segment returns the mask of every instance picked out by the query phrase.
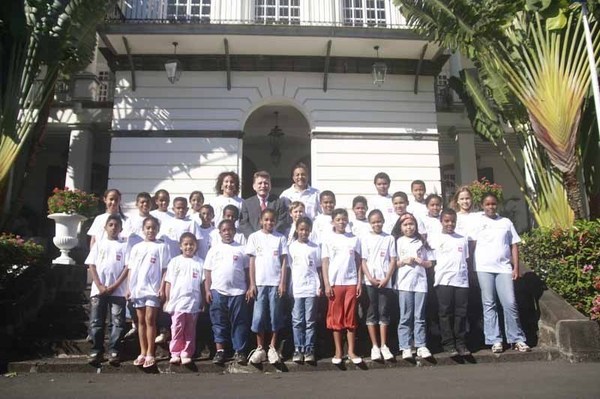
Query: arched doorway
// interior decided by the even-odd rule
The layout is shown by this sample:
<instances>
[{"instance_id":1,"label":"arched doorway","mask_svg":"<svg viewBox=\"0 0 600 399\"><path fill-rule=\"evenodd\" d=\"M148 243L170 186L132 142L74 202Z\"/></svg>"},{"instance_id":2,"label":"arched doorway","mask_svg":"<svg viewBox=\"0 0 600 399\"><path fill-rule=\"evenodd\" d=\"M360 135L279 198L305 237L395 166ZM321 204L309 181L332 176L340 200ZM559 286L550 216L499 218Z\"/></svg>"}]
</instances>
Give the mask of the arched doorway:
<instances>
[{"instance_id":1,"label":"arched doorway","mask_svg":"<svg viewBox=\"0 0 600 399\"><path fill-rule=\"evenodd\" d=\"M252 188L252 175L258 170L266 170L272 175L272 193L279 194L291 185L291 169L295 163L301 161L310 164L311 149L310 144L310 127L308 122L301 112L292 106L280 105L265 105L255 110L248 118L244 126L242 180L243 184L242 193L244 199L255 194ZM278 150L276 152L268 135L277 124L283 133Z\"/></svg>"}]
</instances>

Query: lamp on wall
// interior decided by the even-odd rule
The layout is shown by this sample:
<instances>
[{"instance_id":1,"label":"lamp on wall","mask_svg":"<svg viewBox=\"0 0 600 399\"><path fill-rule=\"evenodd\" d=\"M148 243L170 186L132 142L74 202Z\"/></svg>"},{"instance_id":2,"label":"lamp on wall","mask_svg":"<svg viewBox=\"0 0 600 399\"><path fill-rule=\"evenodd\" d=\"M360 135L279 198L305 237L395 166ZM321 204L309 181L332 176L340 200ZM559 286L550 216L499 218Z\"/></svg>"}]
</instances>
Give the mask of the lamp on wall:
<instances>
[{"instance_id":1,"label":"lamp on wall","mask_svg":"<svg viewBox=\"0 0 600 399\"><path fill-rule=\"evenodd\" d=\"M172 84L176 83L180 79L182 72L182 67L180 62L177 58L173 58L175 59L167 60L164 64L168 79ZM174 47L174 54L176 57L176 49L179 42L173 42L172 44Z\"/></svg>"},{"instance_id":2,"label":"lamp on wall","mask_svg":"<svg viewBox=\"0 0 600 399\"><path fill-rule=\"evenodd\" d=\"M375 85L379 87L384 83L386 75L387 70L387 66L384 62L378 61L372 65L372 74L374 86ZM379 59L379 45L373 47L376 52L377 54L377 59Z\"/></svg>"},{"instance_id":3,"label":"lamp on wall","mask_svg":"<svg viewBox=\"0 0 600 399\"><path fill-rule=\"evenodd\" d=\"M275 110L275 125L268 134L271 150L270 156L271 160L274 165L278 165L281 160L282 155L280 149L281 144L284 134L282 130L278 125L278 116L279 112Z\"/></svg>"}]
</instances>

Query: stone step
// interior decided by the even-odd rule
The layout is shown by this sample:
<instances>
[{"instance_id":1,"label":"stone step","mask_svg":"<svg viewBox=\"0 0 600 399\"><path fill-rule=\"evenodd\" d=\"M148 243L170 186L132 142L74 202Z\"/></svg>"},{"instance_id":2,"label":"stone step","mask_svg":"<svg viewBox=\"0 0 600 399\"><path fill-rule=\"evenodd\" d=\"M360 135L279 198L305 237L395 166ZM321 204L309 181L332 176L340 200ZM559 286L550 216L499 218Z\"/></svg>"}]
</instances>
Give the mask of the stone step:
<instances>
[{"instance_id":1,"label":"stone step","mask_svg":"<svg viewBox=\"0 0 600 399\"><path fill-rule=\"evenodd\" d=\"M330 358L319 359L315 364L299 364L289 361L276 365L266 363L259 365L239 365L229 361L224 366L214 365L206 354L196 358L190 366L170 365L167 356L157 357L157 365L149 370L134 366L131 359L124 359L119 366L111 366L105 361L99 364L90 364L84 355L59 358L50 358L13 362L8 365L9 372L24 373L213 373L224 374L255 373L300 372L334 370L362 370L391 368L454 366L465 364L520 362L538 361L542 362L560 359L560 353L554 348L538 347L527 353L522 353L512 350L508 350L501 354L494 354L489 350L481 350L468 357L462 358L453 358L445 353L440 353L429 359L416 359L408 361L399 358L395 361L387 362L372 361L367 358L361 365L355 365L347 360L340 365L333 365Z\"/></svg>"}]
</instances>

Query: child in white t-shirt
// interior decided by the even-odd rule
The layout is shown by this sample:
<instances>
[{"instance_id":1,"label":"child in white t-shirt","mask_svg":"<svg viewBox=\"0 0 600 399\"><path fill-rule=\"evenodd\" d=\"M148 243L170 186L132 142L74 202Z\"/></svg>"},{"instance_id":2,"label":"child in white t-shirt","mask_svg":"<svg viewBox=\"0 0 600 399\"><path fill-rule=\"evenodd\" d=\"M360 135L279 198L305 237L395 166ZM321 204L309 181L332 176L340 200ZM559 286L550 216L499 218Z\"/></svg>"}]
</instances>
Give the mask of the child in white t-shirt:
<instances>
[{"instance_id":1,"label":"child in white t-shirt","mask_svg":"<svg viewBox=\"0 0 600 399\"><path fill-rule=\"evenodd\" d=\"M161 286L161 282L169 260L169 250L163 242L156 239L160 224L156 218L150 216L143 220L143 231L145 235L145 240L134 245L130 250L127 261L127 266L129 270L128 296L136 310L138 325L138 332L141 354L134 360L134 365L146 368L155 366L155 342L157 329L156 324L158 312L164 299L164 292Z\"/></svg>"},{"instance_id":2,"label":"child in white t-shirt","mask_svg":"<svg viewBox=\"0 0 600 399\"><path fill-rule=\"evenodd\" d=\"M322 243L322 264L325 293L328 298L327 328L333 331L335 353L331 363L338 365L342 363L343 349L342 343L343 337L343 331L346 330L348 349L348 356L354 364L360 364L363 360L355 353L355 341L357 324L356 302L361 293L362 287L361 259L360 254L361 249L359 239L351 233L346 233L348 222L348 212L344 209L336 209L332 212L333 228L333 233L329 234Z\"/></svg>"},{"instance_id":3,"label":"child in white t-shirt","mask_svg":"<svg viewBox=\"0 0 600 399\"><path fill-rule=\"evenodd\" d=\"M141 192L137 194L135 204L137 211L128 214L123 229L123 233L129 240L133 235L136 243L144 240L145 236L143 229L143 222L150 214L151 201L152 201L150 194L146 192Z\"/></svg>"},{"instance_id":4,"label":"child in white t-shirt","mask_svg":"<svg viewBox=\"0 0 600 399\"><path fill-rule=\"evenodd\" d=\"M239 216L239 210L236 205L226 205L223 209L222 220L228 220L233 221L236 227ZM210 233L209 247L220 243L222 240L220 236L220 232L216 229ZM233 240L237 243L244 247L247 241L245 235L238 231L237 227L236 228Z\"/></svg>"},{"instance_id":5,"label":"child in white t-shirt","mask_svg":"<svg viewBox=\"0 0 600 399\"><path fill-rule=\"evenodd\" d=\"M432 356L426 345L426 328L425 307L428 289L426 269L432 267L433 262L428 260L431 256L429 247L418 231L416 218L411 213L406 213L399 218L398 222L400 226L400 236L395 236L398 258L397 262L398 268L396 282L399 298L400 318L398 330L399 344L403 359L412 359L411 340L417 348L417 357L428 358Z\"/></svg>"},{"instance_id":6,"label":"child in white t-shirt","mask_svg":"<svg viewBox=\"0 0 600 399\"><path fill-rule=\"evenodd\" d=\"M418 220L426 216L427 212L427 208L425 203L426 186L424 180L415 180L411 182L411 193L413 198L410 202L408 206L407 211L412 214Z\"/></svg>"},{"instance_id":7,"label":"child in white t-shirt","mask_svg":"<svg viewBox=\"0 0 600 399\"><path fill-rule=\"evenodd\" d=\"M371 227L367 218L366 214L368 209L368 205L367 200L364 196L358 196L353 199L352 204L352 210L354 214L354 218L349 222L350 230L355 236L360 237L371 232Z\"/></svg>"},{"instance_id":8,"label":"child in white t-shirt","mask_svg":"<svg viewBox=\"0 0 600 399\"><path fill-rule=\"evenodd\" d=\"M394 237L383 232L384 216L380 210L376 209L370 212L368 220L371 226L371 231L361 237L362 270L364 274L364 282L369 301L366 318L366 322L370 338L372 343L371 360L380 360L382 356L386 360L392 360L394 357L387 345L388 326L390 322L390 306L393 294L391 280L396 267L396 249ZM378 332L381 340L381 347L378 342Z\"/></svg>"},{"instance_id":9,"label":"child in white t-shirt","mask_svg":"<svg viewBox=\"0 0 600 399\"><path fill-rule=\"evenodd\" d=\"M214 227L213 223L214 215L214 210L212 206L208 204L201 205L201 207L197 215L194 220L197 225L197 229L202 239L199 243L205 247L206 254L209 248L210 249L213 231L216 231L216 236L219 240L218 234L218 230Z\"/></svg>"},{"instance_id":10,"label":"child in white t-shirt","mask_svg":"<svg viewBox=\"0 0 600 399\"><path fill-rule=\"evenodd\" d=\"M291 217L292 223L285 235L287 239L288 246L296 240L296 225L298 221L302 218L306 216L304 210L305 212L305 205L300 201L293 201L289 206L289 212ZM311 234L309 238L310 241L314 241L314 235L311 230ZM312 218L311 220L311 229L312 227Z\"/></svg>"},{"instance_id":11,"label":"child in white t-shirt","mask_svg":"<svg viewBox=\"0 0 600 399\"><path fill-rule=\"evenodd\" d=\"M225 351L226 345L231 343L235 352L234 359L237 363L245 363L246 359L245 353L249 330L249 314L248 303L251 299L251 293L248 288L249 282L248 258L245 254L244 247L234 241L235 223L230 220L222 220L219 224L218 229L220 236L220 243L213 242L204 264L206 301L210 306L210 317L217 351L213 359L213 363L222 364L226 361Z\"/></svg>"},{"instance_id":12,"label":"child in white t-shirt","mask_svg":"<svg viewBox=\"0 0 600 399\"><path fill-rule=\"evenodd\" d=\"M192 192L189 196L189 202L190 208L188 212L188 216L193 220L199 222L198 215L202 206L203 206L205 201L203 193L197 190Z\"/></svg>"},{"instance_id":13,"label":"child in white t-shirt","mask_svg":"<svg viewBox=\"0 0 600 399\"><path fill-rule=\"evenodd\" d=\"M317 300L322 291L321 284L321 256L319 246L309 240L312 228L312 220L308 217L302 217L295 222L295 240L288 247L288 264L291 270L291 288L294 301L292 313L292 321L295 350L292 361L297 362L315 362L314 348L316 339L315 332L316 328L317 306Z\"/></svg>"},{"instance_id":14,"label":"child in white t-shirt","mask_svg":"<svg viewBox=\"0 0 600 399\"><path fill-rule=\"evenodd\" d=\"M386 219L384 226L383 231L394 236L400 236L401 234L400 224L398 220L402 215L406 214L408 209L409 201L407 194L401 191L397 191L392 196L392 204L395 212L391 220ZM420 218L416 218L418 231L425 231L425 227L423 223Z\"/></svg>"},{"instance_id":15,"label":"child in white t-shirt","mask_svg":"<svg viewBox=\"0 0 600 399\"><path fill-rule=\"evenodd\" d=\"M126 284L122 284L127 279L127 269L125 265L125 258L127 246L126 241L118 238L122 228L122 221L118 215L108 215L105 226L106 233L104 238L95 243L85 261L89 265L89 269L93 282L90 295L91 310L90 315L90 329L92 340L92 348L89 361L97 362L104 351L104 334L106 315L110 310L112 323L112 329L109 340L109 362L113 365L118 365L121 340L125 326Z\"/></svg>"},{"instance_id":16,"label":"child in white t-shirt","mask_svg":"<svg viewBox=\"0 0 600 399\"><path fill-rule=\"evenodd\" d=\"M122 212L120 204L121 200L121 194L119 190L115 189L109 189L104 192L103 199L106 209L104 213L95 217L93 222L87 233L90 238L90 249L94 246L95 242L99 241L106 236L106 232L105 227L107 220L110 215L117 215L121 219L121 227L127 218ZM118 235L122 238L122 228Z\"/></svg>"},{"instance_id":17,"label":"child in white t-shirt","mask_svg":"<svg viewBox=\"0 0 600 399\"><path fill-rule=\"evenodd\" d=\"M318 214L313 221L313 227L314 243L321 244L326 236L331 233L333 228L332 223L332 213L335 208L336 202L335 194L332 191L327 190L320 192L320 201L321 213Z\"/></svg>"},{"instance_id":18,"label":"child in white t-shirt","mask_svg":"<svg viewBox=\"0 0 600 399\"><path fill-rule=\"evenodd\" d=\"M169 211L170 195L168 191L164 189L160 189L154 193L153 203L157 207L149 213L160 221L161 226L168 220L174 217L173 213Z\"/></svg>"},{"instance_id":19,"label":"child in white t-shirt","mask_svg":"<svg viewBox=\"0 0 600 399\"><path fill-rule=\"evenodd\" d=\"M176 197L173 201L173 217L165 218L165 219L161 226L159 235L168 245L170 252L170 257L173 258L180 255L180 238L183 233L188 232L192 233L198 240L202 240L202 236L198 230L198 226L192 219L187 216L188 207L187 206L187 200L183 197ZM203 259L206 257L206 251L202 245L198 245L198 250L196 255Z\"/></svg>"},{"instance_id":20,"label":"child in white t-shirt","mask_svg":"<svg viewBox=\"0 0 600 399\"><path fill-rule=\"evenodd\" d=\"M286 291L287 270L286 266L287 258L287 245L285 237L274 229L276 222L276 215L274 210L267 208L261 212L260 222L262 229L249 235L245 253L249 256L250 274L250 291L255 297L253 316L251 329L256 334L257 346L250 356L250 363L259 364L268 359L271 364L279 363L281 359L276 349L278 333L283 326L284 321L283 308L283 297ZM268 354L265 350L266 336L271 333L270 343L268 349Z\"/></svg>"},{"instance_id":21,"label":"child in white t-shirt","mask_svg":"<svg viewBox=\"0 0 600 399\"><path fill-rule=\"evenodd\" d=\"M442 208L442 199L439 195L435 194L431 194L425 199L425 204L427 208L427 215L421 218L425 227L425 231L422 231L422 234L425 239L431 235L440 234L442 229L440 218L440 212Z\"/></svg>"},{"instance_id":22,"label":"child in white t-shirt","mask_svg":"<svg viewBox=\"0 0 600 399\"><path fill-rule=\"evenodd\" d=\"M469 279L467 261L469 254L467 238L455 232L456 220L456 212L451 209L445 209L441 213L442 234L433 234L428 241L434 251L435 265L434 285L437 299L439 322L443 349L452 356L467 356L471 354L467 349L465 340L469 289Z\"/></svg>"},{"instance_id":23,"label":"child in white t-shirt","mask_svg":"<svg viewBox=\"0 0 600 399\"><path fill-rule=\"evenodd\" d=\"M202 306L203 259L195 255L198 247L196 237L191 232L184 232L180 238L181 255L170 260L165 277L165 291L166 301L165 310L172 315L171 332L171 339L169 347L171 354L170 364L190 364L195 351L196 331L196 326L198 315Z\"/></svg>"},{"instance_id":24,"label":"child in white t-shirt","mask_svg":"<svg viewBox=\"0 0 600 399\"><path fill-rule=\"evenodd\" d=\"M383 172L378 172L374 178L374 184L378 195L370 196L369 201L371 210L378 209L382 212L385 220L393 220L394 210L392 203L392 198L389 193L389 191L391 180L388 174Z\"/></svg>"}]
</instances>

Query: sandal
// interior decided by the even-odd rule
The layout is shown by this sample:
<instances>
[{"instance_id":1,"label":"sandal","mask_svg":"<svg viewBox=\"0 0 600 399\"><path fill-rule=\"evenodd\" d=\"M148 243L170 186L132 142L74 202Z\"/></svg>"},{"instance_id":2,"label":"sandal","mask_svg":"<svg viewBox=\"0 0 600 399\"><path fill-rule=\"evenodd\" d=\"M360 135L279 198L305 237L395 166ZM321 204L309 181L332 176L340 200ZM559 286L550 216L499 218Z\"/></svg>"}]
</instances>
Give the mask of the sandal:
<instances>
[{"instance_id":1,"label":"sandal","mask_svg":"<svg viewBox=\"0 0 600 399\"><path fill-rule=\"evenodd\" d=\"M133 365L137 366L141 366L145 363L145 359L146 359L145 355L140 355L133 361Z\"/></svg>"},{"instance_id":2,"label":"sandal","mask_svg":"<svg viewBox=\"0 0 600 399\"><path fill-rule=\"evenodd\" d=\"M156 365L155 357L153 356L147 356L145 357L145 361L143 364L143 368L150 368Z\"/></svg>"}]
</instances>

